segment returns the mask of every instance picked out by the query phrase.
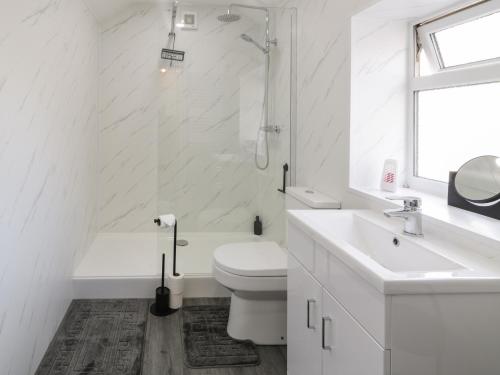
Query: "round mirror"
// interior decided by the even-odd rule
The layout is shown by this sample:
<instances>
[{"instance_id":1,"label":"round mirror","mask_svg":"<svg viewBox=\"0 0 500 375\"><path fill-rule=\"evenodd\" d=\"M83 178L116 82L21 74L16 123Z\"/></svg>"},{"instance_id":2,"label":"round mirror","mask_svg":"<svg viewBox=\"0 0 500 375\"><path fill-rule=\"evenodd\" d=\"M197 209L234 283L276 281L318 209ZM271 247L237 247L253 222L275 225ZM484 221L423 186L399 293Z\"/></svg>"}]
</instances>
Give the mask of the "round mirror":
<instances>
[{"instance_id":1,"label":"round mirror","mask_svg":"<svg viewBox=\"0 0 500 375\"><path fill-rule=\"evenodd\" d=\"M457 191L463 198L476 203L488 203L496 201L500 199L500 158L495 156L482 156L471 160L464 164L459 170L455 178L455 187Z\"/></svg>"}]
</instances>

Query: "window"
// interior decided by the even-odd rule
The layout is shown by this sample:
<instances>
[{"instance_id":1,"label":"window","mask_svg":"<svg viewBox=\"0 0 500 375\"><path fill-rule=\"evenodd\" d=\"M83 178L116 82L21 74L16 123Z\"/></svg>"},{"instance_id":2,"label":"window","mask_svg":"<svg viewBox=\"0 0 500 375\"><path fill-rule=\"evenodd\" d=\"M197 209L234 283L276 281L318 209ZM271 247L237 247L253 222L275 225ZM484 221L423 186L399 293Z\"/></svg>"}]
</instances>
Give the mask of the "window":
<instances>
[{"instance_id":1,"label":"window","mask_svg":"<svg viewBox=\"0 0 500 375\"><path fill-rule=\"evenodd\" d=\"M420 91L417 98L418 120L417 137L418 141L417 162L417 175L429 179L446 182L448 178L450 169L456 171L464 162L481 155L500 155L500 83L463 86L433 90Z\"/></svg>"},{"instance_id":2,"label":"window","mask_svg":"<svg viewBox=\"0 0 500 375\"><path fill-rule=\"evenodd\" d=\"M414 26L415 43L414 76L411 81L411 94L413 106L413 145L412 149L413 175L410 179L410 185L433 184L433 180L441 184L448 183L449 171L455 171L467 161L475 157L488 154L500 156L500 0L480 1L469 6L418 24Z\"/></svg>"},{"instance_id":3,"label":"window","mask_svg":"<svg viewBox=\"0 0 500 375\"><path fill-rule=\"evenodd\" d=\"M436 49L439 53L440 64L442 68L446 68L494 59L500 57L500 45L499 41L500 31L500 11L493 14L476 19L475 20L439 31L433 34L433 40Z\"/></svg>"}]
</instances>

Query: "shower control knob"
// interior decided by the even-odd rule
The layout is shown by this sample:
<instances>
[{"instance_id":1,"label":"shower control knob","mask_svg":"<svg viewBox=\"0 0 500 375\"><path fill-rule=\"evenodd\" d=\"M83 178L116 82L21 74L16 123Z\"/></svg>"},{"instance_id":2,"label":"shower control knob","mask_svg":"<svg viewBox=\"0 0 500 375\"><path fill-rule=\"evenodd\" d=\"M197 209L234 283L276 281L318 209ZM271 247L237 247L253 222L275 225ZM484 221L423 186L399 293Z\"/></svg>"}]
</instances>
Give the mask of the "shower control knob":
<instances>
[{"instance_id":1,"label":"shower control knob","mask_svg":"<svg viewBox=\"0 0 500 375\"><path fill-rule=\"evenodd\" d=\"M159 227L161 224L161 222L159 218L155 219L154 218L154 223L158 225Z\"/></svg>"},{"instance_id":2,"label":"shower control knob","mask_svg":"<svg viewBox=\"0 0 500 375\"><path fill-rule=\"evenodd\" d=\"M280 134L282 130L282 129L280 126L276 125L270 125L268 126L264 126L260 128L263 131L269 133L273 133Z\"/></svg>"}]
</instances>

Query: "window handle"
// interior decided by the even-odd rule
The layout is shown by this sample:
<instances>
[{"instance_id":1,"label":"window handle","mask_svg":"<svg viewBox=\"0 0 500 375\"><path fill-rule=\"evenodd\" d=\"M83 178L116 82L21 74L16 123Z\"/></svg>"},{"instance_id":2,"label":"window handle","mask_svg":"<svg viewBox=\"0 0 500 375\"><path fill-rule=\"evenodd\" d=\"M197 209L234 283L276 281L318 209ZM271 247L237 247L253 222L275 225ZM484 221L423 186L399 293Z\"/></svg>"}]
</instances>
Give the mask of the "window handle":
<instances>
[{"instance_id":1,"label":"window handle","mask_svg":"<svg viewBox=\"0 0 500 375\"><path fill-rule=\"evenodd\" d=\"M310 310L311 304L315 304L317 302L313 299L308 299L307 302L307 322L306 322L308 330L309 329L315 329L315 326L311 325L310 320Z\"/></svg>"}]
</instances>

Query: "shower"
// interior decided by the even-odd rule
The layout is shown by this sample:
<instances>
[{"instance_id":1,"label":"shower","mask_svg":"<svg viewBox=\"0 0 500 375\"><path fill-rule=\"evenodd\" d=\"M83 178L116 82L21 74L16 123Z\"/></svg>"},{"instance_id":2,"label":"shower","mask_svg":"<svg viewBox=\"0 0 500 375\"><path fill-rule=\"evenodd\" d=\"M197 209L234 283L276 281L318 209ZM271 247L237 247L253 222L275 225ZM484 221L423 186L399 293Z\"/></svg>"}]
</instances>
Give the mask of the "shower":
<instances>
[{"instance_id":1,"label":"shower","mask_svg":"<svg viewBox=\"0 0 500 375\"><path fill-rule=\"evenodd\" d=\"M246 34L241 34L240 36L242 40L252 44L260 50L265 56L265 82L263 104L261 120L260 122L256 141L254 159L256 167L261 170L265 170L268 168L270 160L269 151L269 138L268 134L271 132L280 132L276 127L270 126L269 121L269 91L270 69L270 49L271 45L277 46L277 39L270 39L270 18L269 9L264 7L253 6L237 4L230 4L227 10L227 12L217 17L218 20L225 23L232 23L240 20L241 16L233 12L233 8L237 7L256 10L265 12L265 20L266 24L265 35L265 42L263 46L254 40L253 38ZM264 143L265 161L262 165L259 160L259 139L262 131L264 134Z\"/></svg>"},{"instance_id":2,"label":"shower","mask_svg":"<svg viewBox=\"0 0 500 375\"><path fill-rule=\"evenodd\" d=\"M102 38L100 48L107 53L99 65L103 82L121 82L110 86L99 95L98 106L107 109L102 120L109 125L119 119L131 130L124 135L121 127L111 126L102 141L102 150L115 150L108 167L101 170L100 186L99 227L87 251L79 256L73 275L78 293L87 294L89 282L99 286L91 297L116 293L112 279L119 279L120 288L147 298L151 290L140 285L160 279L162 254L166 254L167 269L173 270L173 233L157 230L151 219L165 213L173 213L180 222L177 238L176 271L185 274L185 288L199 295L216 296L223 290L213 276L213 252L220 246L236 243L274 242L283 246L286 242L286 212L283 208L282 174L281 166L286 163L291 166L285 182L294 185L296 118L296 10L288 8L269 8L269 22L266 9L252 10L228 5L235 0L215 1L189 1L161 0L161 9L152 11L148 1L124 11L123 17L136 17L113 35L119 38ZM192 13L198 30L180 28ZM149 63L144 69L134 63L134 56L146 56ZM272 128L275 118L284 129L278 137ZM127 262L108 262L122 255L126 254ZM169 60L185 51L185 61ZM148 43L142 38L127 38L131 35L142 35L145 29ZM261 237L255 234L260 232L256 216L263 228ZM161 57L162 48L180 52L166 51L166 56ZM264 136L269 136L269 149L264 143ZM280 47L274 47L276 36ZM254 153L258 145L257 161Z\"/></svg>"},{"instance_id":3,"label":"shower","mask_svg":"<svg viewBox=\"0 0 500 375\"><path fill-rule=\"evenodd\" d=\"M217 17L218 20L222 22L228 23L233 22L239 21L241 17L239 15L232 13L230 8L228 8L227 13L221 15Z\"/></svg>"},{"instance_id":4,"label":"shower","mask_svg":"<svg viewBox=\"0 0 500 375\"><path fill-rule=\"evenodd\" d=\"M268 50L261 45L252 38L246 34L241 34L241 39L243 39L245 41L253 44L265 54L269 53L268 52Z\"/></svg>"}]
</instances>

